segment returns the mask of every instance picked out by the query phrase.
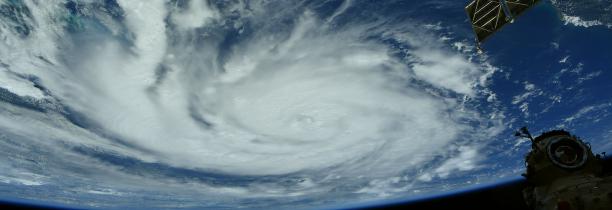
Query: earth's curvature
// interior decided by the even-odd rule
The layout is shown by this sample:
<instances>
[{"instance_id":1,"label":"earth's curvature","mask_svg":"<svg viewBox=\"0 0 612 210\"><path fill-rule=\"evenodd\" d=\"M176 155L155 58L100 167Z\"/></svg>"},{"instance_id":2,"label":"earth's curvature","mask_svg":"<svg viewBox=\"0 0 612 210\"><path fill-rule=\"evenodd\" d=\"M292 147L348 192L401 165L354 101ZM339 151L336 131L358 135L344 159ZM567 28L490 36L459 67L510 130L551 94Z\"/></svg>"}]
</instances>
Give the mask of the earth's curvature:
<instances>
[{"instance_id":1,"label":"earth's curvature","mask_svg":"<svg viewBox=\"0 0 612 210\"><path fill-rule=\"evenodd\" d=\"M560 0L543 1L483 44L484 54L476 53L471 27L463 8L468 1L366 1L338 0L314 1L98 0L63 1L0 0L0 200L33 202L85 208L123 209L130 208L159 209L262 209L339 208L414 199L517 178L523 170L523 155L529 150L529 142L512 137L514 129L528 125L535 134L551 129L567 129L589 141L595 152L612 151L612 82L612 3L592 0L582 4Z\"/></svg>"}]
</instances>

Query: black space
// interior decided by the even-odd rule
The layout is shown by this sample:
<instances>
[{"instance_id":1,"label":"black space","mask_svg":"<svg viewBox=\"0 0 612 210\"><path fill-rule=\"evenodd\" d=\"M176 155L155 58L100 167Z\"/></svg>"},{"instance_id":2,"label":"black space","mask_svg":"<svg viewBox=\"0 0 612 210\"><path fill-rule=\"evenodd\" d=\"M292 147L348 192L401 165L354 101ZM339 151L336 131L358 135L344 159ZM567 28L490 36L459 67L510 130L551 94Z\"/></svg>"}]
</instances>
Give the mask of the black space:
<instances>
[{"instance_id":1,"label":"black space","mask_svg":"<svg viewBox=\"0 0 612 210\"><path fill-rule=\"evenodd\" d=\"M0 201L0 209L3 210L77 210L75 209L64 208L48 207L38 205L34 205L18 203L6 202Z\"/></svg>"}]
</instances>

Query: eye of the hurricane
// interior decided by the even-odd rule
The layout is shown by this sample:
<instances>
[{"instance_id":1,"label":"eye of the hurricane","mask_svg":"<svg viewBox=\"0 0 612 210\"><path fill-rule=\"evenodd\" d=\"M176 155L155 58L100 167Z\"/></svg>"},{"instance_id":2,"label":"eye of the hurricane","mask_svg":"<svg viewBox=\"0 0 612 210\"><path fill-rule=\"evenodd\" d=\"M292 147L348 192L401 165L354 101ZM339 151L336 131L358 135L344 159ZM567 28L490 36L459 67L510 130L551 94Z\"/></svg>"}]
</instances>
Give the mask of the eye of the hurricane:
<instances>
[{"instance_id":1,"label":"eye of the hurricane","mask_svg":"<svg viewBox=\"0 0 612 210\"><path fill-rule=\"evenodd\" d=\"M251 108L253 116L241 120L244 126L262 135L274 138L280 138L288 140L293 140L312 141L329 139L346 132L345 111L340 107L329 104L320 103L316 104L267 104L260 107ZM275 113L273 110L279 110Z\"/></svg>"},{"instance_id":2,"label":"eye of the hurricane","mask_svg":"<svg viewBox=\"0 0 612 210\"><path fill-rule=\"evenodd\" d=\"M255 90L234 98L232 101L232 116L240 126L256 134L260 135L264 138L292 141L312 141L327 140L347 132L348 127L347 117L351 112L350 107L342 103L336 94L331 94L317 89L317 84L303 84L297 83L263 89ZM345 97L352 97L348 95Z\"/></svg>"}]
</instances>

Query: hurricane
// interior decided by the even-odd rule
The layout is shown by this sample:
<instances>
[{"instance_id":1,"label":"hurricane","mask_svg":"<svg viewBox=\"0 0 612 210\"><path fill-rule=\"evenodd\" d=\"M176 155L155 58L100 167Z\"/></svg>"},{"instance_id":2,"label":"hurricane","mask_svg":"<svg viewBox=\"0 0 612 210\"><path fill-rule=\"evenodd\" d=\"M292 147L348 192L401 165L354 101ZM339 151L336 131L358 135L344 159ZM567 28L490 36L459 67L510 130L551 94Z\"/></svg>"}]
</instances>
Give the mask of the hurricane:
<instances>
[{"instance_id":1,"label":"hurricane","mask_svg":"<svg viewBox=\"0 0 612 210\"><path fill-rule=\"evenodd\" d=\"M93 207L144 206L151 208L271 208L283 208L307 201L310 206L336 205L343 202L376 200L443 191L455 185L444 180L463 176L462 186L485 178L465 176L467 172L483 168L481 150L504 130L503 113L495 111L495 94L488 87L491 75L498 70L465 39L450 32L450 27L434 20L407 18L417 10L393 11L393 7L377 8L377 2L337 1L211 1L196 0L144 1L121 0L113 1L7 0L0 3L0 182L20 186L10 191L13 196L33 198L39 185L52 194L42 200ZM403 5L404 1L388 1L392 5Z\"/></svg>"}]
</instances>

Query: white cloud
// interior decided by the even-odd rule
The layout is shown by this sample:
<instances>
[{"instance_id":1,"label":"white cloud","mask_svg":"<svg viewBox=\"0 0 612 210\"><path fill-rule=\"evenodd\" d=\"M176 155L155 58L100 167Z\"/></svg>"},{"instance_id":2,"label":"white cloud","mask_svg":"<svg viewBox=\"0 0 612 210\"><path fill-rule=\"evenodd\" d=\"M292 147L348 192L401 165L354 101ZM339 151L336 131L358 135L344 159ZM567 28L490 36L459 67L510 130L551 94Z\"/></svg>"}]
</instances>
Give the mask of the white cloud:
<instances>
[{"instance_id":1,"label":"white cloud","mask_svg":"<svg viewBox=\"0 0 612 210\"><path fill-rule=\"evenodd\" d=\"M559 59L559 63L566 63L570 56L568 55L566 56L560 60Z\"/></svg>"},{"instance_id":2,"label":"white cloud","mask_svg":"<svg viewBox=\"0 0 612 210\"><path fill-rule=\"evenodd\" d=\"M341 15L352 5L353 1L354 0L343 0L343 2L339 8L334 11L334 15L333 13L327 20L327 22L331 22L337 17Z\"/></svg>"},{"instance_id":3,"label":"white cloud","mask_svg":"<svg viewBox=\"0 0 612 210\"><path fill-rule=\"evenodd\" d=\"M535 84L530 83L526 81L524 83L523 81L524 87L524 91L522 94L514 96L512 102L513 105L519 105L518 107L525 117L527 117L530 115L529 110L529 101L534 97L536 97L544 95L544 91L539 88L536 87Z\"/></svg>"},{"instance_id":4,"label":"white cloud","mask_svg":"<svg viewBox=\"0 0 612 210\"><path fill-rule=\"evenodd\" d=\"M371 194L375 195L379 198L383 198L387 197L396 196L396 193L401 192L408 190L412 186L409 184L404 184L400 187L395 187L401 182L409 180L407 177L392 177L385 179L376 179L369 182L367 186L355 191L355 193Z\"/></svg>"},{"instance_id":5,"label":"white cloud","mask_svg":"<svg viewBox=\"0 0 612 210\"><path fill-rule=\"evenodd\" d=\"M90 190L86 190L85 192L90 194L103 195L110 195L121 196L124 194L113 189L92 189Z\"/></svg>"},{"instance_id":6,"label":"white cloud","mask_svg":"<svg viewBox=\"0 0 612 210\"><path fill-rule=\"evenodd\" d=\"M0 68L0 88L3 88L17 95L22 96L26 96L38 99L44 98L45 97L44 93L40 89L36 88L34 83L28 80L21 78L10 72L4 69Z\"/></svg>"},{"instance_id":7,"label":"white cloud","mask_svg":"<svg viewBox=\"0 0 612 210\"><path fill-rule=\"evenodd\" d=\"M558 50L560 46L559 47L559 43L555 42L552 42L550 43L553 48L554 49Z\"/></svg>"},{"instance_id":8,"label":"white cloud","mask_svg":"<svg viewBox=\"0 0 612 210\"><path fill-rule=\"evenodd\" d=\"M612 103L605 103L603 104L588 106L582 108L572 115L564 119L562 124L558 127L564 127L569 124L573 123L575 121L583 118L594 112L611 107Z\"/></svg>"},{"instance_id":9,"label":"white cloud","mask_svg":"<svg viewBox=\"0 0 612 210\"><path fill-rule=\"evenodd\" d=\"M525 101L532 97L542 95L543 93L540 89L536 88L537 87L533 84L526 81L524 83L524 89L525 91L521 94L513 97L512 104L516 105Z\"/></svg>"},{"instance_id":10,"label":"white cloud","mask_svg":"<svg viewBox=\"0 0 612 210\"><path fill-rule=\"evenodd\" d=\"M171 19L174 24L178 26L182 30L189 30L197 28L204 26L207 22L211 21L218 17L217 11L211 8L208 4L206 0L190 0L185 11L179 11L171 15Z\"/></svg>"},{"instance_id":11,"label":"white cloud","mask_svg":"<svg viewBox=\"0 0 612 210\"><path fill-rule=\"evenodd\" d=\"M414 71L417 78L424 80L439 87L445 88L461 94L471 95L475 94L474 86L477 86L477 81L474 80L474 76L479 75L479 67L459 55L455 55L445 52L437 50L422 49L415 51L414 54L420 58L420 62L413 64L412 68Z\"/></svg>"},{"instance_id":12,"label":"white cloud","mask_svg":"<svg viewBox=\"0 0 612 210\"><path fill-rule=\"evenodd\" d=\"M424 171L417 176L416 180L423 182L430 182L435 179L445 179L455 172L470 171L479 168L479 161L484 157L479 153L479 149L477 147L467 146L460 146L456 148L456 154L447 158L447 159L430 171Z\"/></svg>"},{"instance_id":13,"label":"white cloud","mask_svg":"<svg viewBox=\"0 0 612 210\"><path fill-rule=\"evenodd\" d=\"M600 26L604 26L605 24L598 20L584 20L581 18L577 16L572 16L564 14L563 15L563 21L565 22L565 26L566 25L570 24L575 26L589 28L587 27ZM607 27L612 27L608 25Z\"/></svg>"},{"instance_id":14,"label":"white cloud","mask_svg":"<svg viewBox=\"0 0 612 210\"><path fill-rule=\"evenodd\" d=\"M37 180L39 178L33 177L29 178L29 179L26 177L11 177L1 176L0 174L0 182L7 184L16 184L30 186L37 186L44 185L45 183L41 181ZM23 175L25 174L20 174Z\"/></svg>"},{"instance_id":15,"label":"white cloud","mask_svg":"<svg viewBox=\"0 0 612 210\"><path fill-rule=\"evenodd\" d=\"M486 135L463 136L458 155L429 170L432 176L449 177L451 172L471 170L478 167L477 149L469 145L500 133L499 124L490 121L489 116L465 102L471 98L486 97L490 101L495 101L495 93L483 90L488 79L497 69L470 57L467 45L438 46L436 38L405 24L360 23L341 28L330 28L327 20L307 11L298 13L300 17L280 31L281 15L272 17L264 5L252 5L241 23L250 21L256 27L249 37L218 49L227 37L223 34L231 20L202 1L191 1L192 6L203 10L176 11L162 1L141 2L124 0L117 3L123 8L128 40L119 39L115 34L97 31L100 37L84 37L88 40L76 43L56 28L39 28L40 36L0 49L3 56L23 45L23 57L13 56L8 62L19 72L38 76L57 100L99 126L88 130L74 125L59 113L37 113L2 104L0 128L19 135L31 143L65 152L56 154L68 159L75 159L62 145L86 147L140 161L193 170L236 175L281 175L303 173L307 175L323 170L341 177L362 177L341 179L345 182L366 180L374 191L395 193L409 189L407 185L396 186L406 177L389 179L435 159L435 155L448 153L448 145L456 144L460 133L487 130ZM195 181L183 183L162 182L177 188L184 185L210 193L216 190L229 196L252 197L303 195L325 188L316 174L290 187L264 183L251 183L240 186L213 186ZM109 174L109 180L129 177L126 183L145 188L160 179L120 172L111 164L105 165L88 158L83 158L92 168ZM373 33L411 47L406 52L408 58L396 57L394 47L377 40L368 39ZM83 192L112 195L121 192L93 187ZM34 96L24 81L19 81L27 86L9 90ZM46 64L35 59L39 50L54 64ZM195 34L196 27L220 33L211 35ZM170 33L166 24L169 19L181 29ZM335 19L351 6L351 1L345 1L345 8L337 10ZM475 128L465 122L481 122L482 127ZM442 96L437 90L452 92L454 96ZM52 3L41 3L30 7L48 6ZM276 11L294 14L296 10ZM39 43L45 44L41 48L31 47ZM59 58L67 58L71 62L65 63ZM63 47L60 52L55 45Z\"/></svg>"},{"instance_id":16,"label":"white cloud","mask_svg":"<svg viewBox=\"0 0 612 210\"><path fill-rule=\"evenodd\" d=\"M462 42L455 42L453 43L452 44L453 48L459 51L465 53L469 53L474 51L473 46L470 45L466 43Z\"/></svg>"},{"instance_id":17,"label":"white cloud","mask_svg":"<svg viewBox=\"0 0 612 210\"><path fill-rule=\"evenodd\" d=\"M593 79L601 75L602 73L602 71L595 71L597 72L592 72L588 74L577 79L577 83L580 84Z\"/></svg>"},{"instance_id":18,"label":"white cloud","mask_svg":"<svg viewBox=\"0 0 612 210\"><path fill-rule=\"evenodd\" d=\"M477 163L480 157L481 158L483 157L479 155L479 151L476 147L472 147L463 146L458 148L459 155L455 157L451 157L440 166L433 171L438 176L442 178L448 177L453 171L467 171L472 170L478 167Z\"/></svg>"}]
</instances>

